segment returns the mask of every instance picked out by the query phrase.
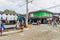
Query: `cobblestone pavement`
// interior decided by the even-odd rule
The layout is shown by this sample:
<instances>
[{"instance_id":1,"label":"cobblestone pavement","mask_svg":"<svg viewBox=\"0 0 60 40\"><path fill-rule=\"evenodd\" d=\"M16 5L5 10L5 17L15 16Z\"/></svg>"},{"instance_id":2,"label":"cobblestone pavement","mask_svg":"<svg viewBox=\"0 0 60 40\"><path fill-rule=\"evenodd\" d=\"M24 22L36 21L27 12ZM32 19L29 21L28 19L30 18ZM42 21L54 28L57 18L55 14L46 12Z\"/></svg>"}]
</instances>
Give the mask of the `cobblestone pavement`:
<instances>
[{"instance_id":1,"label":"cobblestone pavement","mask_svg":"<svg viewBox=\"0 0 60 40\"><path fill-rule=\"evenodd\" d=\"M5 35L1 37L0 35L0 40L60 40L60 26L58 24L58 27L55 27L49 26L45 24L40 24L42 25L32 25L32 29L31 27L30 29L23 32L20 32L12 34Z\"/></svg>"}]
</instances>

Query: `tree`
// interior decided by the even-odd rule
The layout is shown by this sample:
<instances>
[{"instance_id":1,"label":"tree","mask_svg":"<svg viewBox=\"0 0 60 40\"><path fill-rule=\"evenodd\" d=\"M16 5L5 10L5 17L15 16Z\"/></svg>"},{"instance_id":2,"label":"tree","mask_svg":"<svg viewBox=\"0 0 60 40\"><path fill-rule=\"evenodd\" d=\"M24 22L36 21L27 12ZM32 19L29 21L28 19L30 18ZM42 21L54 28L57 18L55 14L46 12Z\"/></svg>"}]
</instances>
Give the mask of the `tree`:
<instances>
[{"instance_id":1,"label":"tree","mask_svg":"<svg viewBox=\"0 0 60 40\"><path fill-rule=\"evenodd\" d=\"M15 11L6 9L5 11L4 9L4 13L9 14L16 14L16 12Z\"/></svg>"}]
</instances>

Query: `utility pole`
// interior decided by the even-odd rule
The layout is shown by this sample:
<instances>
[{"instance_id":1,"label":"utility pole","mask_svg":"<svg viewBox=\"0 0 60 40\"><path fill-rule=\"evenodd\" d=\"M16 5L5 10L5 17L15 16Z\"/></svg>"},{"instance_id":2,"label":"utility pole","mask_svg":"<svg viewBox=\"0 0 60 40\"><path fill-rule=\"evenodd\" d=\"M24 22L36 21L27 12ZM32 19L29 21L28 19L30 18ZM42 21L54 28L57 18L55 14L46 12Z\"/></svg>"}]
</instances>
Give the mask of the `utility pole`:
<instances>
[{"instance_id":1,"label":"utility pole","mask_svg":"<svg viewBox=\"0 0 60 40\"><path fill-rule=\"evenodd\" d=\"M26 26L28 26L28 0L26 0Z\"/></svg>"}]
</instances>

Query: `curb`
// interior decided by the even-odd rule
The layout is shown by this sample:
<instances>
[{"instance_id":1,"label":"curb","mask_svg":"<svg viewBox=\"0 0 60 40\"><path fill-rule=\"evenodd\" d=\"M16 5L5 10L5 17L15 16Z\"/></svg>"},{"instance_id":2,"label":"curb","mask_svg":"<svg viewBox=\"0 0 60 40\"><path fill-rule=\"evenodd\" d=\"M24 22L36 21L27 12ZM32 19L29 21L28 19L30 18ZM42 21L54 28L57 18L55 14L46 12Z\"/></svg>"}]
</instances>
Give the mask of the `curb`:
<instances>
[{"instance_id":1,"label":"curb","mask_svg":"<svg viewBox=\"0 0 60 40\"><path fill-rule=\"evenodd\" d=\"M2 35L10 34L20 32L22 30L15 30L15 31L3 32ZM30 29L28 28L24 28L24 32L26 29L26 31Z\"/></svg>"}]
</instances>

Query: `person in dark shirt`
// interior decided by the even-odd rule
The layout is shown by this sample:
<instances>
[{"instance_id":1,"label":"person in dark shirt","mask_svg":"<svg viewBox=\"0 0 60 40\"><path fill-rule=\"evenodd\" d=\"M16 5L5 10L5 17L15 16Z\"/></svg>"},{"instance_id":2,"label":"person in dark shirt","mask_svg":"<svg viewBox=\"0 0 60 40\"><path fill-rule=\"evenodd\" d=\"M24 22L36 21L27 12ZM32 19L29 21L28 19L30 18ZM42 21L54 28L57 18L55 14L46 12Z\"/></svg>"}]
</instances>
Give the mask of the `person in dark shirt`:
<instances>
[{"instance_id":1,"label":"person in dark shirt","mask_svg":"<svg viewBox=\"0 0 60 40\"><path fill-rule=\"evenodd\" d=\"M5 24L3 22L1 25L2 29L5 29Z\"/></svg>"},{"instance_id":2,"label":"person in dark shirt","mask_svg":"<svg viewBox=\"0 0 60 40\"><path fill-rule=\"evenodd\" d=\"M21 20L20 22L20 28L22 33L23 31L24 26L23 25Z\"/></svg>"}]
</instances>

